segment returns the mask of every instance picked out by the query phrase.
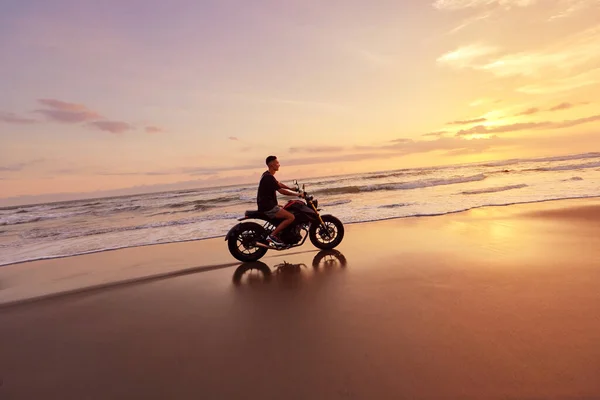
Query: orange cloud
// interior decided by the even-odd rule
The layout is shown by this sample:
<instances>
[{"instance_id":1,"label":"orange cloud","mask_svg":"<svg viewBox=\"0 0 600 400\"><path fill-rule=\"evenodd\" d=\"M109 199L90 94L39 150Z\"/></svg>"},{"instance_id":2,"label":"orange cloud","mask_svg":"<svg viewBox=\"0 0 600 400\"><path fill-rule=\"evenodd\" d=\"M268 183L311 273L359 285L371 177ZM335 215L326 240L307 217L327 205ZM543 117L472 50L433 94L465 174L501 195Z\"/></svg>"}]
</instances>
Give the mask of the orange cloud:
<instances>
[{"instance_id":1,"label":"orange cloud","mask_svg":"<svg viewBox=\"0 0 600 400\"><path fill-rule=\"evenodd\" d=\"M77 123L91 121L105 118L96 112L89 109L85 105L74 103L70 103L54 99L40 99L37 101L48 108L43 109L39 109L35 111L44 115L48 118L57 122L70 123Z\"/></svg>"},{"instance_id":2,"label":"orange cloud","mask_svg":"<svg viewBox=\"0 0 600 400\"><path fill-rule=\"evenodd\" d=\"M103 131L114 133L122 133L129 130L131 130L134 128L130 124L120 121L99 120L101 121L94 121L89 123L89 125L93 126Z\"/></svg>"},{"instance_id":3,"label":"orange cloud","mask_svg":"<svg viewBox=\"0 0 600 400\"><path fill-rule=\"evenodd\" d=\"M437 63L444 64L457 68L473 68L477 60L479 60L483 57L488 56L499 51L496 47L478 44L471 44L473 45L463 46L453 51L446 53L438 58Z\"/></svg>"},{"instance_id":4,"label":"orange cloud","mask_svg":"<svg viewBox=\"0 0 600 400\"><path fill-rule=\"evenodd\" d=\"M484 122L488 120L485 118L477 118L476 119L464 120L460 120L446 123L448 124L446 125L465 125L475 123Z\"/></svg>"},{"instance_id":5,"label":"orange cloud","mask_svg":"<svg viewBox=\"0 0 600 400\"><path fill-rule=\"evenodd\" d=\"M530 108L516 115L519 116L531 115L539 112L540 110L541 109L537 108L533 107L535 108Z\"/></svg>"},{"instance_id":6,"label":"orange cloud","mask_svg":"<svg viewBox=\"0 0 600 400\"><path fill-rule=\"evenodd\" d=\"M434 131L436 132L425 133L427 134L422 134L422 136L427 137L438 137L443 135L449 132L445 131Z\"/></svg>"},{"instance_id":7,"label":"orange cloud","mask_svg":"<svg viewBox=\"0 0 600 400\"><path fill-rule=\"evenodd\" d=\"M555 111L569 109L573 107L574 106L573 104L564 102L565 103L562 103L549 109L549 111Z\"/></svg>"},{"instance_id":8,"label":"orange cloud","mask_svg":"<svg viewBox=\"0 0 600 400\"><path fill-rule=\"evenodd\" d=\"M149 126L145 127L145 132L148 133L163 133L164 131L163 129L155 126Z\"/></svg>"},{"instance_id":9,"label":"orange cloud","mask_svg":"<svg viewBox=\"0 0 600 400\"><path fill-rule=\"evenodd\" d=\"M456 136L461 136L477 134L488 134L512 132L533 129L560 129L572 127L583 124L600 121L600 114L588 117L571 120L567 120L560 122L549 122L551 121L535 122L519 123L496 126L489 126L479 125L465 130L461 130L456 133Z\"/></svg>"}]
</instances>

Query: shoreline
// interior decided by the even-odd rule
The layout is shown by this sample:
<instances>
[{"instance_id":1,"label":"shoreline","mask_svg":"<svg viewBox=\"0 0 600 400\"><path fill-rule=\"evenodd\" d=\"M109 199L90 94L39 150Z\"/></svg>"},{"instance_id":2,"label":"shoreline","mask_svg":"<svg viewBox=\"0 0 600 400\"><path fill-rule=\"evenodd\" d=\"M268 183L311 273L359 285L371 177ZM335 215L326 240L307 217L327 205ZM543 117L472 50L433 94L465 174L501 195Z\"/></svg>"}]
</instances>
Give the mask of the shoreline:
<instances>
[{"instance_id":1,"label":"shoreline","mask_svg":"<svg viewBox=\"0 0 600 400\"><path fill-rule=\"evenodd\" d=\"M489 208L504 207L543 203L553 202L570 201L600 199L600 195L594 195L592 196L568 197L552 199L548 199L500 204L489 204L453 211L443 213L410 215L393 217L371 220L343 223L346 226L375 223L389 221L417 218L440 217L447 215L466 213L473 210ZM0 271L5 267L34 262L62 259L122 250L129 249L182 243L197 242L224 238L225 234L220 235L200 238L178 240L173 241L124 246L122 247L108 248L64 255L51 256L24 260L4 264L0 264Z\"/></svg>"}]
</instances>

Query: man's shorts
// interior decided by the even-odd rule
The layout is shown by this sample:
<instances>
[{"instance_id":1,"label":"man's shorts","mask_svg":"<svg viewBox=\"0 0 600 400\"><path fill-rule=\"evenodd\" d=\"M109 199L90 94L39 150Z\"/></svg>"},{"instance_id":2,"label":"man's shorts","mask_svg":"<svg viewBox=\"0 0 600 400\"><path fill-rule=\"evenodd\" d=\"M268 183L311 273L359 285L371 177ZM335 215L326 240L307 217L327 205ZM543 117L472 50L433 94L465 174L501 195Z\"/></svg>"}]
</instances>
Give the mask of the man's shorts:
<instances>
[{"instance_id":1,"label":"man's shorts","mask_svg":"<svg viewBox=\"0 0 600 400\"><path fill-rule=\"evenodd\" d=\"M281 209L282 208L278 205L277 205L270 210L263 213L266 215L270 218L273 219L275 218L276 213L280 211Z\"/></svg>"}]
</instances>

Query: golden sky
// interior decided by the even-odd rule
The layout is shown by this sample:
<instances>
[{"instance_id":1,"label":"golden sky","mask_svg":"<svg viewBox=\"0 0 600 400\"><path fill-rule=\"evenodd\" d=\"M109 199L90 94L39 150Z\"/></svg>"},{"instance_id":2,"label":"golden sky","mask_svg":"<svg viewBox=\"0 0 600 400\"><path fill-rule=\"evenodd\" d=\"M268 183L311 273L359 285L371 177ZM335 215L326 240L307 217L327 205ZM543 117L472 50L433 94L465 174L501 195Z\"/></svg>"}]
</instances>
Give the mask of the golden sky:
<instances>
[{"instance_id":1,"label":"golden sky","mask_svg":"<svg viewBox=\"0 0 600 400\"><path fill-rule=\"evenodd\" d=\"M38 0L25 2L10 1L0 4L0 49L4 55L0 73L0 198L29 195L92 192L112 194L254 182L265 168L264 159L272 153L281 160L280 180L398 168L580 153L600 150L600 0L574 0L300 1L257 0L173 1L158 5L141 0L113 1Z\"/></svg>"}]
</instances>

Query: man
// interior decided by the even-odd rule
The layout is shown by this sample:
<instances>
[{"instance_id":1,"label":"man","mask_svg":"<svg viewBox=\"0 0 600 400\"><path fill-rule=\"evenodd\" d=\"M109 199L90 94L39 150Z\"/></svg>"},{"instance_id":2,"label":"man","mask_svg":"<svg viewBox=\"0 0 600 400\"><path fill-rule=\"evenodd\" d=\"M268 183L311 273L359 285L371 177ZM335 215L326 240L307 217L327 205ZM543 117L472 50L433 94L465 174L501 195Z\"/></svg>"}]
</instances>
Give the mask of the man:
<instances>
[{"instance_id":1,"label":"man","mask_svg":"<svg viewBox=\"0 0 600 400\"><path fill-rule=\"evenodd\" d=\"M275 156L269 156L265 159L268 170L264 172L261 178L258 189L257 200L258 210L264 213L270 218L284 219L266 239L277 246L286 245L281 240L278 235L283 229L291 224L295 219L294 215L278 205L276 192L290 196L297 196L302 198L302 194L297 193L291 188L284 184L277 181L274 175L278 171L280 166L279 162Z\"/></svg>"}]
</instances>

